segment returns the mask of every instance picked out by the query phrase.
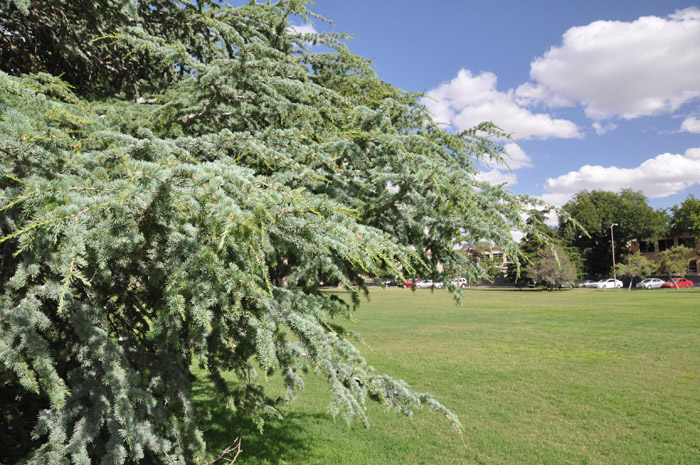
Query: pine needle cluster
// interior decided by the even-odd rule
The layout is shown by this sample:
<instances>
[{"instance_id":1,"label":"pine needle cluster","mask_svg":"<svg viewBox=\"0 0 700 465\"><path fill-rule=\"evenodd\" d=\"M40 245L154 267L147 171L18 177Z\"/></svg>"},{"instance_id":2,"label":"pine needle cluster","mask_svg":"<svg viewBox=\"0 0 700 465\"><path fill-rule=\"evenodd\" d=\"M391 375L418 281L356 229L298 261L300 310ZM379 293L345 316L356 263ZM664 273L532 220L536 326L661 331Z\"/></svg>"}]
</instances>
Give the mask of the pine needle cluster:
<instances>
[{"instance_id":1,"label":"pine needle cluster","mask_svg":"<svg viewBox=\"0 0 700 465\"><path fill-rule=\"evenodd\" d=\"M11 445L5 463L50 464L201 463L206 455L202 418L192 405L193 360L205 367L227 404L259 422L279 411L255 380L278 372L285 380L290 401L303 385L302 374L310 370L324 376L332 393L331 413L368 424L364 404L369 397L408 415L422 405L443 413L458 431L458 418L429 395L420 393L370 367L334 319L350 315L366 291L364 277L382 275L478 278L484 271L453 249L464 234L502 246L514 258L518 252L510 230L524 227L521 214L528 200L477 180L476 161L503 155L494 139L507 136L489 123L461 133L449 133L435 125L416 95L381 81L367 61L350 53L341 34L294 32L290 20L318 20L301 0L233 7L216 1L134 0L97 1L0 0L0 421L0 442ZM320 290L321 284L338 281L351 295L348 303ZM239 383L226 382L222 373L236 373Z\"/></svg>"}]
</instances>

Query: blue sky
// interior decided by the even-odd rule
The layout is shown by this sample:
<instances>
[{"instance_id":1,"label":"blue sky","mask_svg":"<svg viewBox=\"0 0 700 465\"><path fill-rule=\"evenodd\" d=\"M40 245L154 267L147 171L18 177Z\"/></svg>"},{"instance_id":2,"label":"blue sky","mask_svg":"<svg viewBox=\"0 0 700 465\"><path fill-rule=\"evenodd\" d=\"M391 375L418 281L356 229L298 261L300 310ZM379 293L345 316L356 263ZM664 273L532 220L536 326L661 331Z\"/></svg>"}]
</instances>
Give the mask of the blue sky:
<instances>
[{"instance_id":1,"label":"blue sky","mask_svg":"<svg viewBox=\"0 0 700 465\"><path fill-rule=\"evenodd\" d=\"M317 30L354 34L348 45L354 53L372 59L379 77L405 89L431 95L425 102L438 120L458 130L489 119L514 135L521 145L507 144L512 172L501 166L483 167L483 178L495 182L507 182L513 191L539 196L559 206L580 189L604 189L616 191L626 187L643 191L654 208L665 208L681 202L690 193L700 198L700 3L689 1L608 0L570 1L500 1L478 2L449 0L419 1L318 0L311 10L333 21L332 26L317 21L312 26Z\"/></svg>"}]
</instances>

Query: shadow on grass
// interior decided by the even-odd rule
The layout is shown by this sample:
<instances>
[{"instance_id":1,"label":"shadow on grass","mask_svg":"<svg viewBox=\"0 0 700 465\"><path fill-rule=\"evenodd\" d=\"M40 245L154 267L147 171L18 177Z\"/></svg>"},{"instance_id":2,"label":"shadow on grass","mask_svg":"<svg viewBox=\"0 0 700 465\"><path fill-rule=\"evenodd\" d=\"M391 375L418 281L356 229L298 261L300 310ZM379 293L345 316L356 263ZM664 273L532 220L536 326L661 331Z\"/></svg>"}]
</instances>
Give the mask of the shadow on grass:
<instances>
[{"instance_id":1,"label":"shadow on grass","mask_svg":"<svg viewBox=\"0 0 700 465\"><path fill-rule=\"evenodd\" d=\"M269 418L265 422L262 434L253 422L245 414L230 411L217 393L213 385L204 379L198 379L194 386L195 407L201 412L203 417L210 417L203 426L207 449L211 457L215 457L223 450L231 445L237 437L241 437L241 446L242 452L236 463L243 463L279 465L290 462L295 463L304 463L310 456L310 445L313 440L312 434L305 429L305 424L309 424L309 418L319 419L327 417L321 414L308 414L286 413L282 419Z\"/></svg>"}]
</instances>

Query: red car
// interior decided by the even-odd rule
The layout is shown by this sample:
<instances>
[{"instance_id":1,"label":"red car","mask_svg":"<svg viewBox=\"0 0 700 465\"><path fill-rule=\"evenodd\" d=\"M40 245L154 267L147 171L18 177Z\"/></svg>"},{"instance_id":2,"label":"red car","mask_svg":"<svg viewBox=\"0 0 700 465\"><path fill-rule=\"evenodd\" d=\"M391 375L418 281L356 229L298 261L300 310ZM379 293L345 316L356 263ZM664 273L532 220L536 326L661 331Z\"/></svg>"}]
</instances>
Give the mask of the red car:
<instances>
[{"instance_id":1,"label":"red car","mask_svg":"<svg viewBox=\"0 0 700 465\"><path fill-rule=\"evenodd\" d=\"M673 281L677 284L678 288L692 288L693 286L693 282L685 278L674 278ZM662 284L661 288L674 288L674 286L673 282L669 281Z\"/></svg>"}]
</instances>

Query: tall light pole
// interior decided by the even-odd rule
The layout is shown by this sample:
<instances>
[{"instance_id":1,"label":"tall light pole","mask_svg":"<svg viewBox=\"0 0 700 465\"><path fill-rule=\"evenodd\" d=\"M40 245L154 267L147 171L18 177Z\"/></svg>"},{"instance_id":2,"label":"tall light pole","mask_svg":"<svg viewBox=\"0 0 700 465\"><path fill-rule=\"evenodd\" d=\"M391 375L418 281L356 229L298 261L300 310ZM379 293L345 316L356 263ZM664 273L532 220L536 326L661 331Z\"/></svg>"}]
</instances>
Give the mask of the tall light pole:
<instances>
[{"instance_id":1,"label":"tall light pole","mask_svg":"<svg viewBox=\"0 0 700 465\"><path fill-rule=\"evenodd\" d=\"M611 236L612 256L613 270L614 284L615 289L616 287L616 270L615 257L614 242L614 238L613 227L618 225L617 223L613 223L610 227Z\"/></svg>"}]
</instances>

